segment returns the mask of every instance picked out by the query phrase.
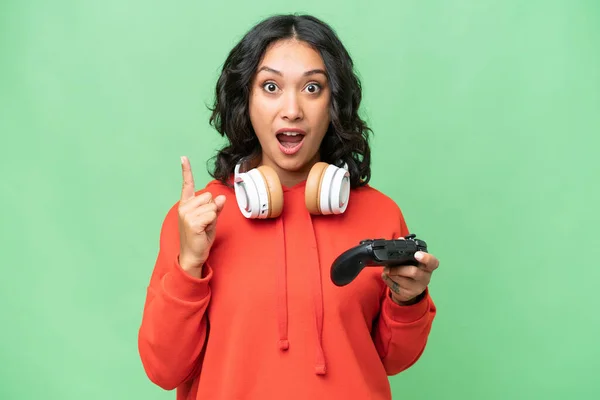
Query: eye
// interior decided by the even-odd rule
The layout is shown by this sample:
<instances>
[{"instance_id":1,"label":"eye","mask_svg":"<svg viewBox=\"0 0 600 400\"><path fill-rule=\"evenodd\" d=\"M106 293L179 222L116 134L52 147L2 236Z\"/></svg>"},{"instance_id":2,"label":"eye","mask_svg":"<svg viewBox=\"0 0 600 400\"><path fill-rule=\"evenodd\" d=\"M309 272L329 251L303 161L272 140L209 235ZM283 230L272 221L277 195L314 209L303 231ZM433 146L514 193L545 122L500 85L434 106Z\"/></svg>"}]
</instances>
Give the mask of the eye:
<instances>
[{"instance_id":1,"label":"eye","mask_svg":"<svg viewBox=\"0 0 600 400\"><path fill-rule=\"evenodd\" d=\"M270 93L274 93L277 89L277 85L275 83L271 82L267 82L263 84L263 89Z\"/></svg>"},{"instance_id":2,"label":"eye","mask_svg":"<svg viewBox=\"0 0 600 400\"><path fill-rule=\"evenodd\" d=\"M317 93L321 88L321 86L317 83L312 83L308 85L307 84L306 90L310 93Z\"/></svg>"}]
</instances>

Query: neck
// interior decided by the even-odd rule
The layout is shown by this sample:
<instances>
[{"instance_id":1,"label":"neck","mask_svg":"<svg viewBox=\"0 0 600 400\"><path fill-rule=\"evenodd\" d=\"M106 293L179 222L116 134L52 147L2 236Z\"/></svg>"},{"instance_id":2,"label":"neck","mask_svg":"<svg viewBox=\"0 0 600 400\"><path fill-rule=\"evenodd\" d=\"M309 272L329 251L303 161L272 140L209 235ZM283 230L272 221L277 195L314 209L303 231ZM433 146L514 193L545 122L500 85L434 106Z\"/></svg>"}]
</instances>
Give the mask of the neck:
<instances>
[{"instance_id":1,"label":"neck","mask_svg":"<svg viewBox=\"0 0 600 400\"><path fill-rule=\"evenodd\" d=\"M269 166L274 169L278 176L282 186L287 187L292 187L306 180L307 179L311 169L314 165L314 164L318 162L320 158L318 152L311 160L297 169L291 170L286 169L281 167L275 163L271 161L268 157L262 157L260 164Z\"/></svg>"},{"instance_id":2,"label":"neck","mask_svg":"<svg viewBox=\"0 0 600 400\"><path fill-rule=\"evenodd\" d=\"M307 179L308 175L308 171L287 171L276 167L275 171L276 170L280 180L282 186L287 187L292 187L298 184Z\"/></svg>"}]
</instances>

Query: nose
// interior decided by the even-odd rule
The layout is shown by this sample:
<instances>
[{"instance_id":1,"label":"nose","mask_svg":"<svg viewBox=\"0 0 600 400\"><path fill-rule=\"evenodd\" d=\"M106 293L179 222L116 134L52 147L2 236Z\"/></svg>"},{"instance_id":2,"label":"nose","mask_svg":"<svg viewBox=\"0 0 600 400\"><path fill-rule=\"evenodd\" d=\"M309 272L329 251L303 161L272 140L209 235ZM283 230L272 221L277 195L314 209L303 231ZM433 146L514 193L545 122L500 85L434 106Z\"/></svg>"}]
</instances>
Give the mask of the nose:
<instances>
[{"instance_id":1,"label":"nose","mask_svg":"<svg viewBox=\"0 0 600 400\"><path fill-rule=\"evenodd\" d=\"M283 119L290 121L294 121L302 119L303 117L302 105L300 101L297 97L296 93L291 92L281 97L282 104L281 107L281 115Z\"/></svg>"}]
</instances>

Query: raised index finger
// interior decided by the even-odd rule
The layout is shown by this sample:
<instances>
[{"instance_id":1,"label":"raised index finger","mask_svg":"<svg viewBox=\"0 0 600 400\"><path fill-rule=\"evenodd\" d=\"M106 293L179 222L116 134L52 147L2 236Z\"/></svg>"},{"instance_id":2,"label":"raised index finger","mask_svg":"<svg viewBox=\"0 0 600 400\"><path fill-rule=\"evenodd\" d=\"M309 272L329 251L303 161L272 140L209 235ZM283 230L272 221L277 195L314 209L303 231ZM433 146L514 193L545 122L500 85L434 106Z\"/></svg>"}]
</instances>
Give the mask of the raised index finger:
<instances>
[{"instance_id":1,"label":"raised index finger","mask_svg":"<svg viewBox=\"0 0 600 400\"><path fill-rule=\"evenodd\" d=\"M182 176L183 180L182 189L181 200L185 201L195 196L195 186L192 173L191 166L189 160L186 156L181 156L182 172Z\"/></svg>"}]
</instances>

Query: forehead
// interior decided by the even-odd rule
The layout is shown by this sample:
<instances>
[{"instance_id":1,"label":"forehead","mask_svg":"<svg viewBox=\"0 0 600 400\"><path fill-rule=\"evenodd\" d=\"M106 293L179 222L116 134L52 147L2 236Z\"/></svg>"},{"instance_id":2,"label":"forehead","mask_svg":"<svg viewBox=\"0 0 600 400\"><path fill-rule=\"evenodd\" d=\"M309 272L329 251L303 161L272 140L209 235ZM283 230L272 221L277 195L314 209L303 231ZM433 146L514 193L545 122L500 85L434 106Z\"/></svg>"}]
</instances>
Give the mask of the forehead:
<instances>
[{"instance_id":1,"label":"forehead","mask_svg":"<svg viewBox=\"0 0 600 400\"><path fill-rule=\"evenodd\" d=\"M258 67L260 68L266 66L270 68L281 72L285 75L301 74L308 70L319 69L325 69L324 63L319 53L308 44L304 42L292 39L288 39L275 42L268 46Z\"/></svg>"}]
</instances>

